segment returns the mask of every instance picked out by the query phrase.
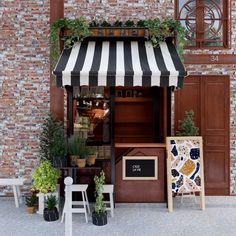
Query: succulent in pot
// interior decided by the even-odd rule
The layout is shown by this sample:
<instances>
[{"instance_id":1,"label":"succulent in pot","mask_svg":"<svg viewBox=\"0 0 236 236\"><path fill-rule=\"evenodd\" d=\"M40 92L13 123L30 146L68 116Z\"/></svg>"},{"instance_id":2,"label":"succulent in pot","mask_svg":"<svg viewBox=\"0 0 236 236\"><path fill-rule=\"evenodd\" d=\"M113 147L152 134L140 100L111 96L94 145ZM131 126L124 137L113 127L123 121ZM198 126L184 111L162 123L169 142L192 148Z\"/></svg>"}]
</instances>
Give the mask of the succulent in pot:
<instances>
[{"instance_id":1,"label":"succulent in pot","mask_svg":"<svg viewBox=\"0 0 236 236\"><path fill-rule=\"evenodd\" d=\"M58 201L56 197L57 196L51 195L46 198L45 199L44 204L45 202L45 206L44 210L43 215L45 221L49 221L49 222L58 220L59 219L59 215L58 210L56 206L57 206Z\"/></svg>"}]
</instances>

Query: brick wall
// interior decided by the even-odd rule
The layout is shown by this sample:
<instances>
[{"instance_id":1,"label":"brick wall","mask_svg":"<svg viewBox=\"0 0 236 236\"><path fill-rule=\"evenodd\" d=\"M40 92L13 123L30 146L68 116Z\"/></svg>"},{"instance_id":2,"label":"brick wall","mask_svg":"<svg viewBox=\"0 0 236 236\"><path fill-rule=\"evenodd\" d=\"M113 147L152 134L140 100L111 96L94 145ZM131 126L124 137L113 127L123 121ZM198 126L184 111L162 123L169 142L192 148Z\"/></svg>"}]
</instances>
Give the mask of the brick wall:
<instances>
[{"instance_id":1,"label":"brick wall","mask_svg":"<svg viewBox=\"0 0 236 236\"><path fill-rule=\"evenodd\" d=\"M50 74L49 67L49 49L48 45L49 19L49 0L40 0L36 1L24 0L2 0L0 7L0 24L1 28L0 47L1 52L0 55L0 177L19 176L28 176L39 161L37 157L39 141L38 136L43 119L49 110L49 78ZM174 17L174 0L121 0L65 0L65 16L70 17L75 17L83 15L90 19L95 18L112 20L118 18L125 20L129 18L136 19L143 19L156 16L169 17ZM236 112L236 77L235 73L236 69L236 65L188 65L187 70L192 74L196 74L198 70L205 74L228 74L231 78L231 115L230 119L231 133L231 149L230 153L231 163L231 194L236 192ZM232 0L232 33L232 49L222 51L218 53L232 53L236 48L236 0ZM194 53L208 53L208 51L194 51Z\"/></svg>"},{"instance_id":2,"label":"brick wall","mask_svg":"<svg viewBox=\"0 0 236 236\"><path fill-rule=\"evenodd\" d=\"M118 18L122 20L126 20L130 18L135 19L143 19L157 16L162 17L174 17L174 0L99 0L65 0L65 16L71 18L83 15L89 20L95 17L99 20L100 19L113 20ZM190 74L215 74L219 75L223 74L230 75L231 81L230 90L231 88L231 103L230 126L231 136L230 141L231 177L231 193L236 193L236 121L236 65L188 65L186 68ZM217 51L201 50L191 51L191 53L199 54L204 53L221 53L232 54L236 48L236 0L232 0L232 34L231 38L232 44L232 48L227 50ZM190 53L190 51L186 51L186 53Z\"/></svg>"},{"instance_id":3,"label":"brick wall","mask_svg":"<svg viewBox=\"0 0 236 236\"><path fill-rule=\"evenodd\" d=\"M40 0L36 1L28 0L1 0L0 7L0 26L1 30L0 43L0 177L10 177L29 176L32 170L38 162L37 156L39 144L38 137L42 120L49 111L49 102L50 98L49 89L49 48L48 44L49 22L49 0Z\"/></svg>"}]
</instances>

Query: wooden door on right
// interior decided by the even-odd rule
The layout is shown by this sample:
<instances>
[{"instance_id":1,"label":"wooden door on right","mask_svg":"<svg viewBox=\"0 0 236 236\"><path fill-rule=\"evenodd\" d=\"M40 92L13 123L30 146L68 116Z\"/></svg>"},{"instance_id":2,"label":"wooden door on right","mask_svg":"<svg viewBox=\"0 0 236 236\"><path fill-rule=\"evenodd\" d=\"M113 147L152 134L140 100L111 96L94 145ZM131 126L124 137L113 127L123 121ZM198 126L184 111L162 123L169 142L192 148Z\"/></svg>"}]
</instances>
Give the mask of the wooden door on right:
<instances>
[{"instance_id":1,"label":"wooden door on right","mask_svg":"<svg viewBox=\"0 0 236 236\"><path fill-rule=\"evenodd\" d=\"M175 92L175 132L178 128L178 120L184 119L185 111L193 110L195 123L199 128L200 134L203 138L204 150L204 165L205 181L206 195L229 195L230 189L230 159L229 146L230 132L229 128L230 110L230 95L229 76L214 76L190 76L185 79L183 88Z\"/></svg>"}]
</instances>

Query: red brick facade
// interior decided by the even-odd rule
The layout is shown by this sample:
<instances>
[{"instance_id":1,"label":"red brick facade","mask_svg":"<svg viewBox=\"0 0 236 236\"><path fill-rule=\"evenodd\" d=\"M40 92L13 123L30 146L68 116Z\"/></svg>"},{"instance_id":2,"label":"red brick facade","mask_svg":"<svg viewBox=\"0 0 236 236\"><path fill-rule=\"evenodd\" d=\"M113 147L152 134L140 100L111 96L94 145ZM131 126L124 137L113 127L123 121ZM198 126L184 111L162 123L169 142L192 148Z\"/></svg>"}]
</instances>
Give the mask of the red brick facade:
<instances>
[{"instance_id":1,"label":"red brick facade","mask_svg":"<svg viewBox=\"0 0 236 236\"><path fill-rule=\"evenodd\" d=\"M50 100L49 85L50 80L48 35L49 31L49 1L21 1L19 0L15 1L3 0L1 3L0 12L1 18L0 23L1 27L0 48L0 129L0 177L10 177L29 176L32 170L38 162L37 156L39 145L38 138L42 121L45 116L49 111L49 104Z\"/></svg>"}]
</instances>

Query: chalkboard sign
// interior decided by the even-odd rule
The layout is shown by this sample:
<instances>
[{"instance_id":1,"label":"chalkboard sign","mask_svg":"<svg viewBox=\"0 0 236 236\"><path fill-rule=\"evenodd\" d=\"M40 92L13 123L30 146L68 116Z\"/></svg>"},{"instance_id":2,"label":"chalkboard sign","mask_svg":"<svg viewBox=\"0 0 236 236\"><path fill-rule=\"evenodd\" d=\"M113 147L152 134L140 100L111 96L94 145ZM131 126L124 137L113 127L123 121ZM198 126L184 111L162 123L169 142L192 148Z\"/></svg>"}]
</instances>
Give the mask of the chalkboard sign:
<instances>
[{"instance_id":1,"label":"chalkboard sign","mask_svg":"<svg viewBox=\"0 0 236 236\"><path fill-rule=\"evenodd\" d=\"M123 180L157 180L157 156L123 156Z\"/></svg>"}]
</instances>

